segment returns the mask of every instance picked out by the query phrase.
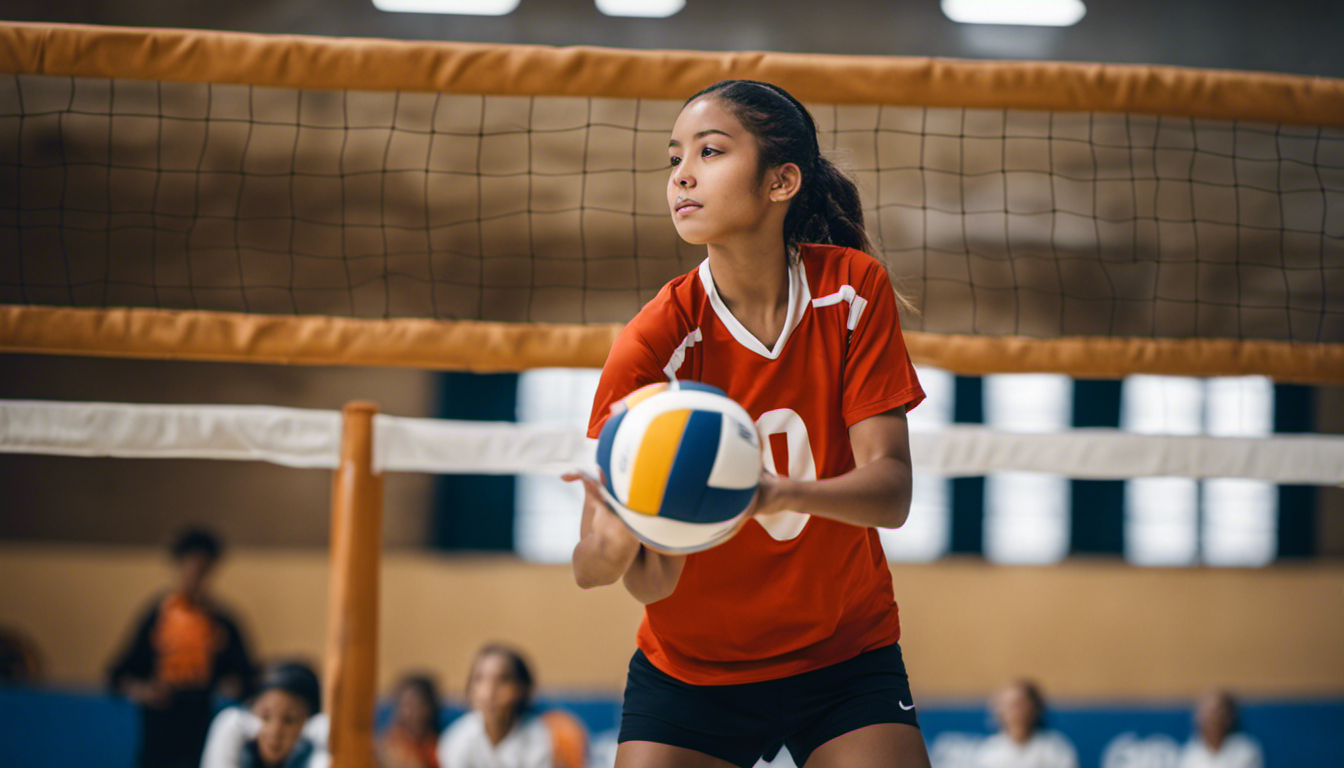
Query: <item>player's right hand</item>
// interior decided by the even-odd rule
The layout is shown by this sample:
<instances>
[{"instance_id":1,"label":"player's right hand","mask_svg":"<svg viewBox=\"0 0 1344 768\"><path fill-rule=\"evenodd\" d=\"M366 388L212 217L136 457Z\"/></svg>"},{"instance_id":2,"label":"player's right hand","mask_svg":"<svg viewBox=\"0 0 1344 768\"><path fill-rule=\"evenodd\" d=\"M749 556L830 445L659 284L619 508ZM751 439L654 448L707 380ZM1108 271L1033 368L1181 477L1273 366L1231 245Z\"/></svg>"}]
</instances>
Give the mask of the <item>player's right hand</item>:
<instances>
[{"instance_id":1,"label":"player's right hand","mask_svg":"<svg viewBox=\"0 0 1344 768\"><path fill-rule=\"evenodd\" d=\"M574 563L576 574L595 574L594 584L611 583L622 576L640 552L641 543L617 516L604 499L598 481L586 472L576 471L563 474L562 479L571 482L577 481L583 483L585 494L579 545L575 548ZM588 580L580 577L581 584Z\"/></svg>"}]
</instances>

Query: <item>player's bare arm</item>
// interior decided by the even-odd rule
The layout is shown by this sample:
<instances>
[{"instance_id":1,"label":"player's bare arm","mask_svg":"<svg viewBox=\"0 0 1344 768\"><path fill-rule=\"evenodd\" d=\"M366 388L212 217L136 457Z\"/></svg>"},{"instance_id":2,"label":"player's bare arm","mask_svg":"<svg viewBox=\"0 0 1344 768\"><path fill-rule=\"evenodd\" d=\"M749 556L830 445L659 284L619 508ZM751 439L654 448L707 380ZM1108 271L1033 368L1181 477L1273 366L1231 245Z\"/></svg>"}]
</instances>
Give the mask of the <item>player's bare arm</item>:
<instances>
[{"instance_id":1,"label":"player's bare arm","mask_svg":"<svg viewBox=\"0 0 1344 768\"><path fill-rule=\"evenodd\" d=\"M855 423L848 431L857 468L840 476L818 481L796 481L767 475L763 480L754 513L758 514L786 510L792 510L834 519L856 525L889 528L901 527L908 517L911 495L911 465L908 428L905 411L903 406Z\"/></svg>"},{"instance_id":2,"label":"player's bare arm","mask_svg":"<svg viewBox=\"0 0 1344 768\"><path fill-rule=\"evenodd\" d=\"M612 584L621 579L639 553L641 544L620 522L601 499L596 480L584 473L575 472L562 475L565 480L582 482L585 490L585 498L581 516L580 539L572 554L572 564L577 585L585 589Z\"/></svg>"},{"instance_id":3,"label":"player's bare arm","mask_svg":"<svg viewBox=\"0 0 1344 768\"><path fill-rule=\"evenodd\" d=\"M657 552L643 546L607 506L600 494L596 480L585 473L570 473L563 476L565 480L582 482L585 489L585 498L581 521L580 540L573 553L572 563L577 584L585 589L612 584L620 579L631 595L645 604L659 600L671 594L679 580L685 557Z\"/></svg>"},{"instance_id":4,"label":"player's bare arm","mask_svg":"<svg viewBox=\"0 0 1344 768\"><path fill-rule=\"evenodd\" d=\"M653 603L672 594L678 582L687 556L667 554L653 550L646 546L642 546L623 578L623 583L629 593L643 604Z\"/></svg>"}]
</instances>

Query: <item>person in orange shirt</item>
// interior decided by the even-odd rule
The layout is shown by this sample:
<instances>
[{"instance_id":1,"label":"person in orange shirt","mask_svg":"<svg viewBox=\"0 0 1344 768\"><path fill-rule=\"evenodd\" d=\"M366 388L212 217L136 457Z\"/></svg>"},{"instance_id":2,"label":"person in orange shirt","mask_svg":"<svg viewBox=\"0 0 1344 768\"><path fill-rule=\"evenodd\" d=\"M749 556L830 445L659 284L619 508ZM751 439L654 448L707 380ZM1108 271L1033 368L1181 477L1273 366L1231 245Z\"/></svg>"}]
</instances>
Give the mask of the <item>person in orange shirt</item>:
<instances>
[{"instance_id":1,"label":"person in orange shirt","mask_svg":"<svg viewBox=\"0 0 1344 768\"><path fill-rule=\"evenodd\" d=\"M110 667L109 680L111 688L139 706L141 717L141 738L139 760L140 768L197 768L214 709L214 695L239 700L250 692L255 671L248 645L233 617L207 594L208 580L222 554L222 544L212 532L193 528L180 534L170 550L177 572L177 585L171 592L154 598L137 623L130 642Z\"/></svg>"},{"instance_id":2,"label":"person in orange shirt","mask_svg":"<svg viewBox=\"0 0 1344 768\"><path fill-rule=\"evenodd\" d=\"M580 537L572 558L576 582L584 588L621 582L645 607L624 698L616 766L750 766L786 745L796 763L810 768L929 765L899 647L900 628L891 577L875 528L902 526L910 510L911 472L906 413L924 398L901 335L896 296L883 266L870 256L857 187L820 153L815 123L805 107L780 87L765 83L733 79L712 85L688 100L671 131L667 199L677 233L689 243L706 245L707 258L697 269L668 283L619 335L603 369L589 424L589 436L597 438L613 404L641 386L674 378L713 384L743 406L758 424L766 467L748 523L726 544L684 557L644 547L602 500L597 480L581 472L565 476L586 485Z\"/></svg>"},{"instance_id":3,"label":"person in orange shirt","mask_svg":"<svg viewBox=\"0 0 1344 768\"><path fill-rule=\"evenodd\" d=\"M440 768L436 753L440 732L440 714L442 706L435 683L431 678L421 675L408 675L401 680L394 691L392 720L380 735L378 745L378 762L381 768Z\"/></svg>"}]
</instances>

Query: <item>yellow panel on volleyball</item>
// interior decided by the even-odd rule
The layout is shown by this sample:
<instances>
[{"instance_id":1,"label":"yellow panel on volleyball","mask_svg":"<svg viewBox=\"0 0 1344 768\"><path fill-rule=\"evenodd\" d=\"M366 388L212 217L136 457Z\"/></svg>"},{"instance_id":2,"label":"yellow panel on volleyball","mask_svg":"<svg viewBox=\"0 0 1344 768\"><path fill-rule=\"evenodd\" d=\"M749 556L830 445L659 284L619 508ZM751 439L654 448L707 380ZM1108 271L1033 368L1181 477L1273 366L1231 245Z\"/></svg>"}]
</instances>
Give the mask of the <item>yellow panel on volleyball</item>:
<instances>
[{"instance_id":1,"label":"yellow panel on volleyball","mask_svg":"<svg viewBox=\"0 0 1344 768\"><path fill-rule=\"evenodd\" d=\"M621 400L626 409L632 408L655 394L668 390L669 382L656 382L644 386L635 390Z\"/></svg>"},{"instance_id":2,"label":"yellow panel on volleyball","mask_svg":"<svg viewBox=\"0 0 1344 768\"><path fill-rule=\"evenodd\" d=\"M648 515L657 515L661 507L667 484L691 411L686 409L665 412L654 418L647 427L635 459L631 475L628 508L633 511ZM658 384L638 390L635 394L655 386L665 389L667 384Z\"/></svg>"}]
</instances>

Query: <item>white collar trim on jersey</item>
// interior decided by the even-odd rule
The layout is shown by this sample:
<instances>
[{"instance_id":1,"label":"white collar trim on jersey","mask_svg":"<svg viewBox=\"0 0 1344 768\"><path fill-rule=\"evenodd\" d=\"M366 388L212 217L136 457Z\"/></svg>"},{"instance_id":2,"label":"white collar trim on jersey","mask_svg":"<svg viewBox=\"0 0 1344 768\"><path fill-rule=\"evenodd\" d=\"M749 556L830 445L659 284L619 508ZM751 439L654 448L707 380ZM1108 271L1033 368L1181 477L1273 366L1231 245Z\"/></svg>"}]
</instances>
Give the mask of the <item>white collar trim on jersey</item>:
<instances>
[{"instance_id":1,"label":"white collar trim on jersey","mask_svg":"<svg viewBox=\"0 0 1344 768\"><path fill-rule=\"evenodd\" d=\"M788 311L783 329L773 348L768 348L739 322L732 314L717 291L707 258L699 266L698 275L702 285L717 316L737 341L747 349L763 357L773 360L778 358L793 331L800 323L804 312L811 301L810 289L800 258L791 263L788 270L789 286Z\"/></svg>"}]
</instances>

